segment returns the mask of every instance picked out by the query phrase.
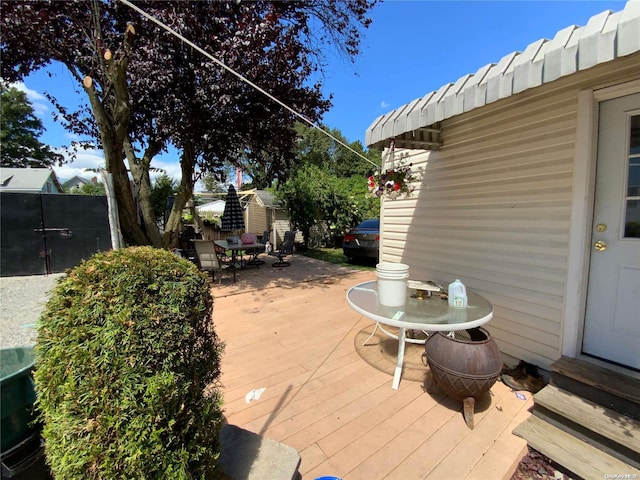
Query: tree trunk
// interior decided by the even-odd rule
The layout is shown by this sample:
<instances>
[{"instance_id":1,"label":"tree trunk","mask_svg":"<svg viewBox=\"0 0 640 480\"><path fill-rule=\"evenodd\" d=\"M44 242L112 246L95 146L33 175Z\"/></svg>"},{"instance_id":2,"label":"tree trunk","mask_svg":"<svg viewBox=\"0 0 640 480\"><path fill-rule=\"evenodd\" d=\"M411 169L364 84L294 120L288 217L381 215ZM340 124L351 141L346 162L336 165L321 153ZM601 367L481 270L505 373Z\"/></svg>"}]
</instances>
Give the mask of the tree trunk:
<instances>
[{"instance_id":1,"label":"tree trunk","mask_svg":"<svg viewBox=\"0 0 640 480\"><path fill-rule=\"evenodd\" d=\"M96 89L95 80L83 82L83 87L89 99L91 107L99 129L102 146L105 157L105 166L107 171L112 174L114 190L117 201L121 230L125 242L131 245L145 245L150 244L149 239L138 223L136 207L130 185L129 176L124 161L124 141L128 134L130 115L130 106L128 94L128 86L126 76L128 64L128 58L126 52L131 48L132 35L125 34L125 53L119 55L118 59L113 58L105 62L106 71L105 80L113 89L113 99L103 93L105 102L110 98L113 103L105 107ZM74 72L73 65L67 65L70 71ZM96 38L100 37L101 32L97 31ZM101 86L106 89L106 84Z\"/></svg>"},{"instance_id":2,"label":"tree trunk","mask_svg":"<svg viewBox=\"0 0 640 480\"><path fill-rule=\"evenodd\" d=\"M128 173L123 160L123 143L117 139L114 128L94 90L91 86L89 89L85 88L88 94L94 115L99 127L101 140L105 158L105 166L107 171L112 174L114 191L117 201L121 232L126 243L130 245L144 245L149 243L148 239L138 224L135 206L130 186Z\"/></svg>"},{"instance_id":3,"label":"tree trunk","mask_svg":"<svg viewBox=\"0 0 640 480\"><path fill-rule=\"evenodd\" d=\"M148 238L153 246L160 248L163 242L157 225L156 218L151 199L152 188L149 173L150 166L152 158L161 150L161 146L157 144L150 145L145 151L142 160L138 160L128 137L124 141L124 148L128 162L133 178L134 183L139 188L137 198L140 206L141 218L143 226Z\"/></svg>"},{"instance_id":4,"label":"tree trunk","mask_svg":"<svg viewBox=\"0 0 640 480\"><path fill-rule=\"evenodd\" d=\"M180 161L181 171L181 179L177 191L175 200L166 225L163 237L163 246L166 248L172 248L176 246L178 242L178 237L181 221L182 211L193 194L194 183L193 178L196 161L194 151L190 143L183 150Z\"/></svg>"}]
</instances>

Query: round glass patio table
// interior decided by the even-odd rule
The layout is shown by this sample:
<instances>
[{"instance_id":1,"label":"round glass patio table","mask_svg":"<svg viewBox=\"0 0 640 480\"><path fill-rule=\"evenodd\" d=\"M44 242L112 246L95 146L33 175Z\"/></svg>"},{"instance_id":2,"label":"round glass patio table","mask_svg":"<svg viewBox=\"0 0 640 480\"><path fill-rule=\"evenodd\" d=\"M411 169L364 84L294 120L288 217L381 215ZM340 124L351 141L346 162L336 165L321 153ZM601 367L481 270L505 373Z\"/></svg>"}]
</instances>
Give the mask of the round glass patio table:
<instances>
[{"instance_id":1,"label":"round glass patio table","mask_svg":"<svg viewBox=\"0 0 640 480\"><path fill-rule=\"evenodd\" d=\"M392 388L398 389L402 372L405 346L405 342L424 344L426 340L407 338L406 330L417 330L425 333L441 331L451 332L475 328L487 323L493 317L493 307L487 299L473 291L467 290L468 304L467 308L454 308L449 306L447 300L442 300L437 292L426 298L416 298L414 289L408 288L405 305L400 307L389 307L380 304L378 300L378 281L370 281L361 283L350 288L346 294L347 301L354 310L364 316L376 322L376 327L364 344L366 344L379 328L387 335L399 341L397 359ZM397 335L386 330L383 325L396 327L400 330Z\"/></svg>"}]
</instances>

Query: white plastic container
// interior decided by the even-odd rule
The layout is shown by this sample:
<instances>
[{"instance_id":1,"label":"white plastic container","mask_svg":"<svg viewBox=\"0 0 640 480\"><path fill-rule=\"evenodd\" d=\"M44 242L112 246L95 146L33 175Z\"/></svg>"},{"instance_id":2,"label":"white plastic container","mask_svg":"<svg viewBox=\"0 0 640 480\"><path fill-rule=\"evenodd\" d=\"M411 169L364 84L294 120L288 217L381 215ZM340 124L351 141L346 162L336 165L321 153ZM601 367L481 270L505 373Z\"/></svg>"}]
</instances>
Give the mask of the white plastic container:
<instances>
[{"instance_id":1,"label":"white plastic container","mask_svg":"<svg viewBox=\"0 0 640 480\"><path fill-rule=\"evenodd\" d=\"M457 278L453 283L449 284L448 291L448 302L449 306L456 308L466 308L468 304L466 289L465 285Z\"/></svg>"},{"instance_id":2,"label":"white plastic container","mask_svg":"<svg viewBox=\"0 0 640 480\"><path fill-rule=\"evenodd\" d=\"M406 302L407 288L407 281L409 277L409 265L398 263L389 263L383 262L376 265L376 269L378 288L378 302L382 305L392 307L404 306Z\"/></svg>"}]
</instances>

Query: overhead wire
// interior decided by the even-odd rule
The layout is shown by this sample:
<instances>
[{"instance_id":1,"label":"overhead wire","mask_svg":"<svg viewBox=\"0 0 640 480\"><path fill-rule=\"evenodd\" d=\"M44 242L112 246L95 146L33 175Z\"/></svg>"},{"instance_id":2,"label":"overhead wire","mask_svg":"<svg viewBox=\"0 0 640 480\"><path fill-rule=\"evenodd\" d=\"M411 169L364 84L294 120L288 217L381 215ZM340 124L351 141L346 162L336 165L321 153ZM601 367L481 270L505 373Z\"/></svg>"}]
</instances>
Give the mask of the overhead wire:
<instances>
[{"instance_id":1,"label":"overhead wire","mask_svg":"<svg viewBox=\"0 0 640 480\"><path fill-rule=\"evenodd\" d=\"M324 134L343 147L377 168L380 168L380 166L352 148L347 144L330 133L279 99L224 63L213 56L178 32L143 10L128 0L118 0L122 3L128 6L176 37L239 79L267 97L299 118L303 121Z\"/></svg>"}]
</instances>

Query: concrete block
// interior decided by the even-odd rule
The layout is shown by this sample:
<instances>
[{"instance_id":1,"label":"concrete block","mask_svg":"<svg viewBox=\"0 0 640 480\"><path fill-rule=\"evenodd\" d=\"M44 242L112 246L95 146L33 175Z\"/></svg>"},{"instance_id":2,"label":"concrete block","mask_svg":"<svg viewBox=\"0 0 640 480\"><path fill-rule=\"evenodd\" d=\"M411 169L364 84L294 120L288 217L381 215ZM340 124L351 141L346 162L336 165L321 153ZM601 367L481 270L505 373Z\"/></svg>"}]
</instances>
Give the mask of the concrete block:
<instances>
[{"instance_id":1,"label":"concrete block","mask_svg":"<svg viewBox=\"0 0 640 480\"><path fill-rule=\"evenodd\" d=\"M220 447L221 451L218 463L219 471L231 479L236 480L296 480L300 478L298 470L301 460L299 453L291 447L233 425L225 425L220 434Z\"/></svg>"}]
</instances>

